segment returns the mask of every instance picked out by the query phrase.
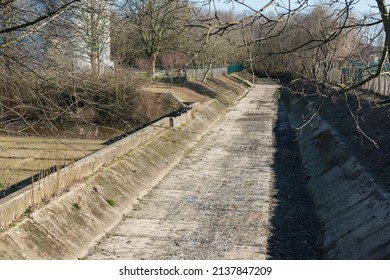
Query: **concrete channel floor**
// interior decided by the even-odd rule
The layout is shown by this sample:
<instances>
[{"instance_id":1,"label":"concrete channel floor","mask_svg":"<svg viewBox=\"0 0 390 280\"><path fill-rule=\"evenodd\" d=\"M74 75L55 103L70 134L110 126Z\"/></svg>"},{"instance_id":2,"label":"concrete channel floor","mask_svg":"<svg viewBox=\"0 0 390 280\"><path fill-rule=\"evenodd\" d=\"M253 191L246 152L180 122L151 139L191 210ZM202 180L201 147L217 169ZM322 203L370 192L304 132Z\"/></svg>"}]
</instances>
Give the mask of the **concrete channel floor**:
<instances>
[{"instance_id":1,"label":"concrete channel floor","mask_svg":"<svg viewBox=\"0 0 390 280\"><path fill-rule=\"evenodd\" d=\"M274 84L257 84L250 92L233 107L229 109L226 115L219 122L154 189L149 192L119 224L92 248L87 256L88 259L265 259L267 248L267 238L269 231L269 204L272 185L272 168L274 152L273 126L275 121L276 107L274 93L278 86Z\"/></svg>"}]
</instances>

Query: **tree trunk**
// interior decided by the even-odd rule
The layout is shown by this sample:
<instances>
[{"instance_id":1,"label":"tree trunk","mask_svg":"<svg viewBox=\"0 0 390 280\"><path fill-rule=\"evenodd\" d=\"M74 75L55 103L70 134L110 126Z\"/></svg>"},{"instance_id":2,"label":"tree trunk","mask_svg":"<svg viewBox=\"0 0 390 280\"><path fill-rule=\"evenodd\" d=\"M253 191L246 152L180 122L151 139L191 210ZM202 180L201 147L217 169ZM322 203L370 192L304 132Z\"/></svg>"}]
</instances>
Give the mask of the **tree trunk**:
<instances>
[{"instance_id":1,"label":"tree trunk","mask_svg":"<svg viewBox=\"0 0 390 280\"><path fill-rule=\"evenodd\" d=\"M151 78L154 78L156 75L156 63L158 55L157 51L156 53L153 54L152 58L151 67L150 74Z\"/></svg>"},{"instance_id":2,"label":"tree trunk","mask_svg":"<svg viewBox=\"0 0 390 280\"><path fill-rule=\"evenodd\" d=\"M98 66L97 57L95 53L92 53L90 57L91 66L91 70L92 74L99 74L99 69L98 69L99 67Z\"/></svg>"},{"instance_id":3,"label":"tree trunk","mask_svg":"<svg viewBox=\"0 0 390 280\"><path fill-rule=\"evenodd\" d=\"M210 62L207 69L205 74L202 80L202 82L206 82L208 76L212 68L212 62Z\"/></svg>"}]
</instances>

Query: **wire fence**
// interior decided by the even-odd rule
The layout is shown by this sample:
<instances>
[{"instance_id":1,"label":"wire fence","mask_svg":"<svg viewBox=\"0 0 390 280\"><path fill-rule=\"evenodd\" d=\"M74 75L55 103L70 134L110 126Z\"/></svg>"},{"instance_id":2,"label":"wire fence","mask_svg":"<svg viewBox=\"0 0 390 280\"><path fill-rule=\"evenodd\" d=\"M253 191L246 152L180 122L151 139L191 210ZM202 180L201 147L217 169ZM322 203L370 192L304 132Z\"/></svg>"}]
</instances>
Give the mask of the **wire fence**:
<instances>
[{"instance_id":1,"label":"wire fence","mask_svg":"<svg viewBox=\"0 0 390 280\"><path fill-rule=\"evenodd\" d=\"M231 65L222 67L217 67L210 69L209 75L212 77L215 77L223 75L232 74L232 73L241 71L245 69L245 65L241 64L235 64ZM198 81L203 80L209 68L205 67L197 67L199 68L194 68L186 69L185 73L187 81Z\"/></svg>"},{"instance_id":2,"label":"wire fence","mask_svg":"<svg viewBox=\"0 0 390 280\"><path fill-rule=\"evenodd\" d=\"M207 68L187 69L186 70L186 79L189 81L198 81L203 80L207 72L210 71L209 74L211 77L215 77L228 74L227 73L227 67L221 67L217 68L213 68L209 70Z\"/></svg>"}]
</instances>

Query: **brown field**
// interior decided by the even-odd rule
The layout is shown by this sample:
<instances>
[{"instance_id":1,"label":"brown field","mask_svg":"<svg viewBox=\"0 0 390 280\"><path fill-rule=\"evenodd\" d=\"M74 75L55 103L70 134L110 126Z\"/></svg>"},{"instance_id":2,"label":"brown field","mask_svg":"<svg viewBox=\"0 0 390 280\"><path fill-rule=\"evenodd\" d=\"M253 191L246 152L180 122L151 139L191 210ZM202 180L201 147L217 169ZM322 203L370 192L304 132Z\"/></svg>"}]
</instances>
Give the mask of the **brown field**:
<instances>
[{"instance_id":1,"label":"brown field","mask_svg":"<svg viewBox=\"0 0 390 280\"><path fill-rule=\"evenodd\" d=\"M52 167L67 165L95 151L100 149L104 146L103 141L99 140L63 139L43 138L7 137L0 137L0 189L7 188L40 172L48 169Z\"/></svg>"}]
</instances>

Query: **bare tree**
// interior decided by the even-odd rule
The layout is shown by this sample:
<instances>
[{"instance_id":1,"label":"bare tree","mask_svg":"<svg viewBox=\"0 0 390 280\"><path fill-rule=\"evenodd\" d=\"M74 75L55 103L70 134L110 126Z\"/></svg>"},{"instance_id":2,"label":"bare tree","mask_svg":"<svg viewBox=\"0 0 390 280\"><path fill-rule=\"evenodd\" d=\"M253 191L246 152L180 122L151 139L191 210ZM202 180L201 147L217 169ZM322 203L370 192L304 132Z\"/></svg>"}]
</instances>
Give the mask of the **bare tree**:
<instances>
[{"instance_id":1,"label":"bare tree","mask_svg":"<svg viewBox=\"0 0 390 280\"><path fill-rule=\"evenodd\" d=\"M144 58L150 60L149 73L151 77L155 77L156 63L159 55L162 51L172 49L172 44L184 30L183 25L188 8L188 2L185 0L159 0L155 1L149 0L128 0L124 6L127 13L125 20L130 23L130 27L134 31L130 33L133 37L130 39L134 46L134 49L138 49L139 54L144 56Z\"/></svg>"},{"instance_id":2,"label":"bare tree","mask_svg":"<svg viewBox=\"0 0 390 280\"><path fill-rule=\"evenodd\" d=\"M110 7L106 1L98 0L84 0L78 11L76 9L75 26L78 26L76 39L80 40L79 44L80 52L85 54L89 59L90 67L93 73L98 73L102 70L102 66L111 67L110 58Z\"/></svg>"},{"instance_id":3,"label":"bare tree","mask_svg":"<svg viewBox=\"0 0 390 280\"><path fill-rule=\"evenodd\" d=\"M162 65L167 71L168 77L169 75L171 86L173 82L174 72L180 71L183 77L184 75L183 69L189 60L188 56L182 53L175 51L169 51L162 54L160 59Z\"/></svg>"},{"instance_id":4,"label":"bare tree","mask_svg":"<svg viewBox=\"0 0 390 280\"><path fill-rule=\"evenodd\" d=\"M58 17L50 24L50 28L45 37L49 48L55 55L51 58L58 58L62 61L67 60L72 72L90 72L96 74L109 69L114 65L111 61L110 46L110 31L111 11L110 6L106 0L83 0L82 2L72 7Z\"/></svg>"},{"instance_id":5,"label":"bare tree","mask_svg":"<svg viewBox=\"0 0 390 280\"><path fill-rule=\"evenodd\" d=\"M344 19L338 17L334 12L319 4L307 13L295 16L290 21L289 25L282 31L278 39L280 45L279 50L272 51L269 53L282 55L287 59L293 56L297 59L293 59L294 65L286 64L286 70L296 72L300 71L299 75L312 80L325 81L331 81L330 73L338 65L343 63L353 54L356 47L360 41L357 35L356 29L346 30L342 30L340 35L326 43L322 43L318 44L317 42L323 42L336 30L342 25ZM297 68L297 64L302 66Z\"/></svg>"},{"instance_id":6,"label":"bare tree","mask_svg":"<svg viewBox=\"0 0 390 280\"><path fill-rule=\"evenodd\" d=\"M187 34L186 41L190 42L187 46L186 52L191 56L190 62L193 66L197 67L201 66L205 70L203 76L203 82L206 81L212 68L216 66L224 66L235 63L241 63L245 60L246 52L240 45L242 42L242 33L237 26L232 26L230 29L215 36L214 31L214 26L218 26L218 19L217 19L210 15L210 11L202 9L202 7L193 7L192 12L193 16L186 21ZM227 21L234 21L238 17L232 11L228 12L223 11L218 13L219 20Z\"/></svg>"},{"instance_id":7,"label":"bare tree","mask_svg":"<svg viewBox=\"0 0 390 280\"><path fill-rule=\"evenodd\" d=\"M98 74L104 66L110 66L110 31L109 21L111 16L109 1L103 0L32 0L28 1L16 0L1 0L0 5L0 115L1 120L0 129L5 132L17 131L34 133L54 131L68 123L86 123L98 126L111 126L113 120L123 117L118 123L126 124L132 115L136 111L128 109L138 101L129 99L135 91L134 87L112 75L90 75L91 71Z\"/></svg>"},{"instance_id":8,"label":"bare tree","mask_svg":"<svg viewBox=\"0 0 390 280\"><path fill-rule=\"evenodd\" d=\"M208 36L221 35L238 26L244 34L241 46L247 48L251 45L257 45L255 56L263 58L278 55L287 57L288 54L296 55L300 51L300 59L308 65L302 65L311 76L318 76L320 69L324 82L330 82L329 69L333 67L334 61L330 60L330 56L337 57L342 60L342 55L351 56L351 45L356 46L356 41L349 46L345 46L345 34L350 34L349 38L361 39L361 30L369 28L370 32L365 32L365 42L382 42L379 59L374 72L370 72L368 76L360 82L351 86L338 84L342 90L353 90L381 74L384 69L384 65L388 62L390 41L389 28L389 8L384 0L373 1L370 14L355 13L355 8L359 0L334 0L321 2L323 14L319 14L319 8L316 12L319 17L315 18L317 24L308 25L299 18L311 19L309 13L313 12L318 3L310 0L292 1L269 0L264 4L247 5L244 1L234 0L227 0L227 4L244 6L247 10L247 14L239 19L231 21L225 21L220 18L217 10L210 8L215 13L210 13L210 18L201 24ZM271 51L266 49L267 53L263 52L267 42L275 42L275 38L279 39L285 35L288 30L291 34L292 26L299 24L299 28L295 31L303 30L307 37L297 36L293 45L283 45ZM203 1L212 8L216 6L214 0ZM253 33L252 25L262 32ZM340 48L344 50L335 52ZM312 61L310 65L305 62ZM383 37L382 41L377 39ZM249 57L249 62L253 59ZM307 56L303 57L304 52Z\"/></svg>"}]
</instances>

